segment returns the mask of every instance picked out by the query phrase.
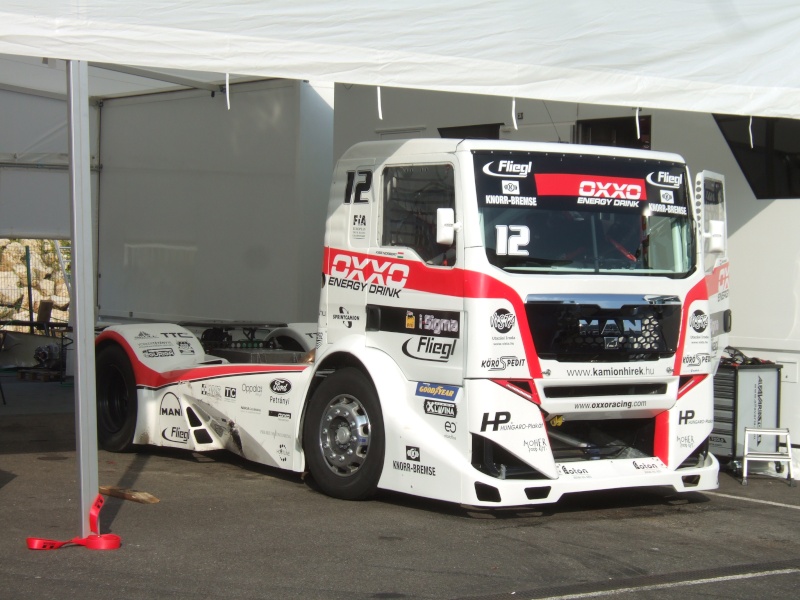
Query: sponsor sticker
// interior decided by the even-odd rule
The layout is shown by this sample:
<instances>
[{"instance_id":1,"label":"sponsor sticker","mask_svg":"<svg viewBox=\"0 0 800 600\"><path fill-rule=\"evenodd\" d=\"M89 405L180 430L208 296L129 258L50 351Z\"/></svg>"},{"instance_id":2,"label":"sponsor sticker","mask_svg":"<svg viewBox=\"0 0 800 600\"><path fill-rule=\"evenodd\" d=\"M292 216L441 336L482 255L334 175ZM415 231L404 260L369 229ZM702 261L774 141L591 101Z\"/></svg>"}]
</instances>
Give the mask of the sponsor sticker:
<instances>
[{"instance_id":1,"label":"sponsor sticker","mask_svg":"<svg viewBox=\"0 0 800 600\"><path fill-rule=\"evenodd\" d=\"M504 356L502 357L485 359L481 361L481 367L490 371L503 371L508 368L517 367L524 367L526 363L526 359L513 356Z\"/></svg>"},{"instance_id":2,"label":"sponsor sticker","mask_svg":"<svg viewBox=\"0 0 800 600\"><path fill-rule=\"evenodd\" d=\"M161 358L174 356L174 350L171 348L161 348L159 349L147 349L142 351L143 355L148 358Z\"/></svg>"},{"instance_id":3,"label":"sponsor sticker","mask_svg":"<svg viewBox=\"0 0 800 600\"><path fill-rule=\"evenodd\" d=\"M275 379L270 382L270 389L273 393L278 394L286 394L290 392L292 388L291 384L288 380L280 378L281 379Z\"/></svg>"},{"instance_id":4,"label":"sponsor sticker","mask_svg":"<svg viewBox=\"0 0 800 600\"><path fill-rule=\"evenodd\" d=\"M435 362L448 362L455 350L458 340L452 340L452 342L440 341L439 338L430 336L423 336L416 338L410 338L403 343L402 348L403 354L413 359Z\"/></svg>"},{"instance_id":5,"label":"sponsor sticker","mask_svg":"<svg viewBox=\"0 0 800 600\"><path fill-rule=\"evenodd\" d=\"M333 313L332 316L333 320L342 322L346 328L352 328L353 323L359 321L360 317L357 315L351 315L347 309L341 306L339 308L339 313Z\"/></svg>"},{"instance_id":6,"label":"sponsor sticker","mask_svg":"<svg viewBox=\"0 0 800 600\"><path fill-rule=\"evenodd\" d=\"M497 310L496 310L490 318L490 324L498 333L505 334L509 332L514 326L516 322L516 316L508 310L502 308Z\"/></svg>"},{"instance_id":7,"label":"sponsor sticker","mask_svg":"<svg viewBox=\"0 0 800 600\"><path fill-rule=\"evenodd\" d=\"M450 385L428 383L422 382L418 382L416 388L416 395L441 400L454 401L458 393L459 387Z\"/></svg>"},{"instance_id":8,"label":"sponsor sticker","mask_svg":"<svg viewBox=\"0 0 800 600\"><path fill-rule=\"evenodd\" d=\"M455 418L457 415L457 408L454 403L431 400L426 400L424 404L424 409L426 414L440 416L448 418Z\"/></svg>"},{"instance_id":9,"label":"sponsor sticker","mask_svg":"<svg viewBox=\"0 0 800 600\"><path fill-rule=\"evenodd\" d=\"M696 310L690 318L689 324L694 331L698 333L703 333L709 325L709 319L708 315L701 310Z\"/></svg>"}]
</instances>

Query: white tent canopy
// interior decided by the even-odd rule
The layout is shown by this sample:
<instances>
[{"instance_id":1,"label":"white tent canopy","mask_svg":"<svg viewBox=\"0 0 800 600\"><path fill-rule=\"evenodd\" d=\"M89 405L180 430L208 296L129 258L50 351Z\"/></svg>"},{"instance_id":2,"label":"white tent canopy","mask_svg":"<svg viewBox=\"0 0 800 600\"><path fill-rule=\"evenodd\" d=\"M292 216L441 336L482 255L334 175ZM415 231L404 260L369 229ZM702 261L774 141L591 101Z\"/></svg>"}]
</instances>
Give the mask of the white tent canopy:
<instances>
[{"instance_id":1,"label":"white tent canopy","mask_svg":"<svg viewBox=\"0 0 800 600\"><path fill-rule=\"evenodd\" d=\"M793 63L800 54L800 4L792 0L666 0L657 4L636 0L541 2L526 0L455 0L384 3L362 0L301 0L244 0L234 3L205 0L186 2L159 0L37 0L0 0L0 53L193 71L414 88L575 102L774 117L800 118L800 72Z\"/></svg>"}]
</instances>

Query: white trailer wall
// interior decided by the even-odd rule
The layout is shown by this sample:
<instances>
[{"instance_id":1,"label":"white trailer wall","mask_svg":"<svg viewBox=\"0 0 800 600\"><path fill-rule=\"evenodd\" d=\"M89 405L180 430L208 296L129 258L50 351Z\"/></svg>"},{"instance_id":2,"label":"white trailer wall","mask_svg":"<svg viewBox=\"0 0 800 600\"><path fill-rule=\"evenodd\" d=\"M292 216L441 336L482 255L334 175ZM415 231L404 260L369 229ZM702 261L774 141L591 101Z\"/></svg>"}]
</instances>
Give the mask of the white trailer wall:
<instances>
[{"instance_id":1,"label":"white trailer wall","mask_svg":"<svg viewBox=\"0 0 800 600\"><path fill-rule=\"evenodd\" d=\"M640 116L651 115L652 149L675 152L685 157L692 172L707 168L725 175L727 187L731 299L733 314L733 331L729 342L746 354L782 363L781 425L800 433L800 388L798 384L798 363L800 359L800 237L796 232L796 223L800 223L800 200L756 200L712 115L703 113L641 109ZM377 93L374 87L336 84L335 149L338 154L355 142L390 137L439 137L438 128L495 123L503 123L500 138L539 141L570 141L576 120L628 116L633 119L636 112L629 108L517 99L518 129L514 130L510 98L387 88L381 90L382 121L378 117Z\"/></svg>"},{"instance_id":2,"label":"white trailer wall","mask_svg":"<svg viewBox=\"0 0 800 600\"><path fill-rule=\"evenodd\" d=\"M101 110L101 172L99 199L99 262L98 299L100 319L117 320L124 318L159 320L317 321L322 240L332 166L333 86L313 86L306 82L276 80L232 86L229 111L225 95L199 91L185 91L105 101Z\"/></svg>"},{"instance_id":3,"label":"white trailer wall","mask_svg":"<svg viewBox=\"0 0 800 600\"><path fill-rule=\"evenodd\" d=\"M12 91L0 90L0 104L3 116L0 120L0 238L26 238L67 239L71 237L68 163L67 110L66 100L54 95L44 96ZM90 139L92 157L96 156L97 149L96 136ZM94 126L97 121L97 111L90 108L90 120ZM97 173L93 171L92 180L97 182Z\"/></svg>"}]
</instances>

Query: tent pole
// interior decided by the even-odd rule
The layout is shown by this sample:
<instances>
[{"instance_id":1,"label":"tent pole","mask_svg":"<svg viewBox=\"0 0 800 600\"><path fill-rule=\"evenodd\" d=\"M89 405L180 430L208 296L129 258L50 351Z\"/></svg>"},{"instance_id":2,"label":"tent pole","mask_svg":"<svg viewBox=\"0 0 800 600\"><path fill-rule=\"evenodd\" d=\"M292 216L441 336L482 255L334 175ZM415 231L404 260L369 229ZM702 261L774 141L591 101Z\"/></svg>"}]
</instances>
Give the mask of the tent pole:
<instances>
[{"instance_id":1,"label":"tent pole","mask_svg":"<svg viewBox=\"0 0 800 600\"><path fill-rule=\"evenodd\" d=\"M69 124L69 162L72 230L72 267L73 273L72 302L74 319L75 357L75 406L76 446L79 472L81 527L83 537L90 535L89 513L98 492L98 465L94 347L94 331L95 319L93 302L94 292L92 248L93 244L90 168L88 78L88 64L84 61L67 61L67 77Z\"/></svg>"}]
</instances>

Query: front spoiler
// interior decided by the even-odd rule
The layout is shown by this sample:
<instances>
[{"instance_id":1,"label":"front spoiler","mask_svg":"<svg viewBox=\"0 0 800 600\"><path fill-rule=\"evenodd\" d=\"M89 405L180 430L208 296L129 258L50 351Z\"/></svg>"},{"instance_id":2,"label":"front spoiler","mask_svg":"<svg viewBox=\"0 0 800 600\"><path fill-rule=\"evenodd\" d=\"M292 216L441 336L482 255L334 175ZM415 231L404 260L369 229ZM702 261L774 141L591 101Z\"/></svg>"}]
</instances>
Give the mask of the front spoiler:
<instances>
[{"instance_id":1,"label":"front spoiler","mask_svg":"<svg viewBox=\"0 0 800 600\"><path fill-rule=\"evenodd\" d=\"M525 480L521 479L499 479L480 474L467 483L462 491L463 504L486 507L504 507L555 503L565 494L616 489L669 486L679 493L712 490L718 487L719 462L709 453L701 466L670 471L656 458L616 460L579 461L557 464L558 477L554 479Z\"/></svg>"}]
</instances>

